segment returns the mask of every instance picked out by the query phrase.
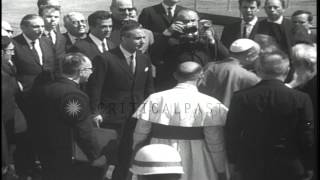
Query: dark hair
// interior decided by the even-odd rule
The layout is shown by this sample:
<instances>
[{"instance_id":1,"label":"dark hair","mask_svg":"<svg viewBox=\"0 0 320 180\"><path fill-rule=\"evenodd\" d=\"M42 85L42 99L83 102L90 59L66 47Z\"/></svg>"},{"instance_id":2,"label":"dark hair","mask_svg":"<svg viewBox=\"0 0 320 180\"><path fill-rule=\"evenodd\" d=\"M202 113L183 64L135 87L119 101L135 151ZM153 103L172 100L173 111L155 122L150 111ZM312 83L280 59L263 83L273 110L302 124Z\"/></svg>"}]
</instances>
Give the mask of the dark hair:
<instances>
[{"instance_id":1,"label":"dark hair","mask_svg":"<svg viewBox=\"0 0 320 180\"><path fill-rule=\"evenodd\" d=\"M242 3L245 2L250 2L248 3L256 2L257 3L257 7L260 7L261 3L261 0L239 0L239 5L240 7Z\"/></svg>"},{"instance_id":2,"label":"dark hair","mask_svg":"<svg viewBox=\"0 0 320 180\"><path fill-rule=\"evenodd\" d=\"M62 74L69 75L75 75L80 69L82 64L86 61L85 56L84 54L80 53L66 53L61 62L61 66Z\"/></svg>"},{"instance_id":3,"label":"dark hair","mask_svg":"<svg viewBox=\"0 0 320 180\"><path fill-rule=\"evenodd\" d=\"M1 36L1 50L4 50L7 46L8 48L8 46L12 41L12 39L7 36Z\"/></svg>"},{"instance_id":4,"label":"dark hair","mask_svg":"<svg viewBox=\"0 0 320 180\"><path fill-rule=\"evenodd\" d=\"M60 11L61 9L61 7L60 6L50 5L43 5L39 7L39 11L38 12L40 16L43 16L43 11L46 9L53 9L57 11Z\"/></svg>"},{"instance_id":5,"label":"dark hair","mask_svg":"<svg viewBox=\"0 0 320 180\"><path fill-rule=\"evenodd\" d=\"M36 14L28 14L26 15L22 18L22 19L20 23L20 26L25 26L29 25L29 21L34 19L38 18L42 19L42 17Z\"/></svg>"},{"instance_id":6,"label":"dark hair","mask_svg":"<svg viewBox=\"0 0 320 180\"><path fill-rule=\"evenodd\" d=\"M278 0L280 1L283 8L286 8L286 4L285 0ZM265 0L265 6L266 4L266 3L270 0Z\"/></svg>"},{"instance_id":7,"label":"dark hair","mask_svg":"<svg viewBox=\"0 0 320 180\"><path fill-rule=\"evenodd\" d=\"M127 35L127 32L137 29L141 29L141 24L133 20L127 20L129 21L124 21L124 22L120 30L120 37Z\"/></svg>"},{"instance_id":8,"label":"dark hair","mask_svg":"<svg viewBox=\"0 0 320 180\"><path fill-rule=\"evenodd\" d=\"M47 2L49 2L49 0L38 0L37 3L38 8L40 8L42 6L47 5L51 5Z\"/></svg>"},{"instance_id":9,"label":"dark hair","mask_svg":"<svg viewBox=\"0 0 320 180\"><path fill-rule=\"evenodd\" d=\"M109 11L98 10L100 11L96 11L88 16L88 23L90 27L93 27L97 26L97 21L99 20L103 20L110 19L111 17L111 13L107 12Z\"/></svg>"},{"instance_id":10,"label":"dark hair","mask_svg":"<svg viewBox=\"0 0 320 180\"><path fill-rule=\"evenodd\" d=\"M312 22L313 18L313 16L311 12L306 10L299 10L295 11L292 15L292 17L297 16L303 14L307 14L308 16L308 21L311 22Z\"/></svg>"}]
</instances>

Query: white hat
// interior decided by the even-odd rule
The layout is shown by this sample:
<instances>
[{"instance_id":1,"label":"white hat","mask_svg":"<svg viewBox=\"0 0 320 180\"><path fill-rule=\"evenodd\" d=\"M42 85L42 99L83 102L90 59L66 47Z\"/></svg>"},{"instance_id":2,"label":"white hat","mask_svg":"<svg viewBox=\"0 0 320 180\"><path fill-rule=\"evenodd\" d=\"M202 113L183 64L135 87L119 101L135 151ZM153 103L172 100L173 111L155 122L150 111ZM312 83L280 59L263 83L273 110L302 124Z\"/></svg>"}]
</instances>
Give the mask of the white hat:
<instances>
[{"instance_id":1,"label":"white hat","mask_svg":"<svg viewBox=\"0 0 320 180\"><path fill-rule=\"evenodd\" d=\"M238 39L233 42L230 47L230 51L236 53L243 52L257 45L257 43L250 39L242 38L243 39Z\"/></svg>"},{"instance_id":2,"label":"white hat","mask_svg":"<svg viewBox=\"0 0 320 180\"><path fill-rule=\"evenodd\" d=\"M172 147L168 145L162 144L153 144L142 147L136 154L134 160L130 169L131 172L138 175L142 175L163 174L183 174L183 168L181 164L181 159L180 155L177 151L177 150Z\"/></svg>"}]
</instances>

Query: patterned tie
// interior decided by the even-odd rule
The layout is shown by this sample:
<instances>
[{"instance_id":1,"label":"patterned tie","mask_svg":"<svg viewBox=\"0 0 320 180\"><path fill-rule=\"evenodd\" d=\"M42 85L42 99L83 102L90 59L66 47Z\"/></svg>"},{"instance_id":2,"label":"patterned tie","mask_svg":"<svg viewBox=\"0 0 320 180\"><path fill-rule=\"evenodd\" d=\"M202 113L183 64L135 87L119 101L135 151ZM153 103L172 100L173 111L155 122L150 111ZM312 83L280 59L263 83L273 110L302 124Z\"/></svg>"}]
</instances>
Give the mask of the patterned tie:
<instances>
[{"instance_id":1,"label":"patterned tie","mask_svg":"<svg viewBox=\"0 0 320 180\"><path fill-rule=\"evenodd\" d=\"M107 52L106 43L105 45L104 41L102 41L102 45L103 53L106 52Z\"/></svg>"},{"instance_id":2,"label":"patterned tie","mask_svg":"<svg viewBox=\"0 0 320 180\"><path fill-rule=\"evenodd\" d=\"M38 52L36 50L35 45L35 41L32 41L31 44L32 48L31 46L32 53L33 53L35 57L37 62L42 65L41 61L40 63L40 58Z\"/></svg>"},{"instance_id":3,"label":"patterned tie","mask_svg":"<svg viewBox=\"0 0 320 180\"><path fill-rule=\"evenodd\" d=\"M134 55L131 55L130 58L129 63L129 67L132 74L136 73L135 72L134 61Z\"/></svg>"}]
</instances>

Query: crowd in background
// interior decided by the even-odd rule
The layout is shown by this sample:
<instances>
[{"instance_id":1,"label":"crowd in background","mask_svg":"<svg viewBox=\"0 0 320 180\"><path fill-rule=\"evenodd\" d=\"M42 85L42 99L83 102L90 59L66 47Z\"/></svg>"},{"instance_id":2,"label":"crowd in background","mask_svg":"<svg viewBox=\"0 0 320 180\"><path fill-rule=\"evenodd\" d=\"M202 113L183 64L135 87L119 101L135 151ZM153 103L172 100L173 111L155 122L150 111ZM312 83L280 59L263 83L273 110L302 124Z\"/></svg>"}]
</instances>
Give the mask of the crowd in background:
<instances>
[{"instance_id":1,"label":"crowd in background","mask_svg":"<svg viewBox=\"0 0 320 180\"><path fill-rule=\"evenodd\" d=\"M143 8L140 13L131 0L112 0L109 9L94 11L86 18L81 12L64 12L58 0L37 0L38 12L25 15L20 22L21 33L13 38L13 30L9 23L2 20L1 40L2 82L2 178L28 180L70 180L74 179L99 180L196 180L306 180L317 179L316 145L315 141L318 132L317 113L317 35L312 26L313 15L307 10L296 10L290 18L285 18L286 0L239 0L240 21L224 26L221 37L217 36L213 20L201 19L198 12L179 5L180 0L164 0L153 6ZM102 145L96 132L97 128L112 130L117 134L114 140ZM87 157L85 161L75 158L75 143ZM258 20L257 13L262 8L267 16ZM66 32L60 32L61 13Z\"/></svg>"}]
</instances>

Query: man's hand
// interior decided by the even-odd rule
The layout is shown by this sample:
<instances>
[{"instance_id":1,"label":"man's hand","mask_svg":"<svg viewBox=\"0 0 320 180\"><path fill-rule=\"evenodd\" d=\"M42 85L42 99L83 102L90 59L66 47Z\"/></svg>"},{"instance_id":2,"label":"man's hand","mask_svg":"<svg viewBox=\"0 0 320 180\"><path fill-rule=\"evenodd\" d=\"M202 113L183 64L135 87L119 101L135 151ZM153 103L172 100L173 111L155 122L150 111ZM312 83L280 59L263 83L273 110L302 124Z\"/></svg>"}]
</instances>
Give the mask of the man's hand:
<instances>
[{"instance_id":1,"label":"man's hand","mask_svg":"<svg viewBox=\"0 0 320 180\"><path fill-rule=\"evenodd\" d=\"M179 21L176 21L172 23L170 27L166 29L163 33L165 36L170 36L175 32L183 33L184 27L185 26L183 22Z\"/></svg>"},{"instance_id":2,"label":"man's hand","mask_svg":"<svg viewBox=\"0 0 320 180\"><path fill-rule=\"evenodd\" d=\"M301 179L304 180L311 180L313 176L313 174L314 174L312 170L308 170L307 172L306 170L305 176Z\"/></svg>"},{"instance_id":3,"label":"man's hand","mask_svg":"<svg viewBox=\"0 0 320 180\"><path fill-rule=\"evenodd\" d=\"M215 44L214 34L214 30L211 26L211 28L207 28L209 29L205 30L204 35L210 44Z\"/></svg>"},{"instance_id":4,"label":"man's hand","mask_svg":"<svg viewBox=\"0 0 320 180\"><path fill-rule=\"evenodd\" d=\"M94 122L96 123L97 127L100 127L100 124L103 120L103 118L101 114L99 114L94 117L93 118Z\"/></svg>"},{"instance_id":5,"label":"man's hand","mask_svg":"<svg viewBox=\"0 0 320 180\"><path fill-rule=\"evenodd\" d=\"M91 165L97 167L101 167L106 165L107 161L106 157L107 156L103 155L101 156L97 159L92 162Z\"/></svg>"}]
</instances>

